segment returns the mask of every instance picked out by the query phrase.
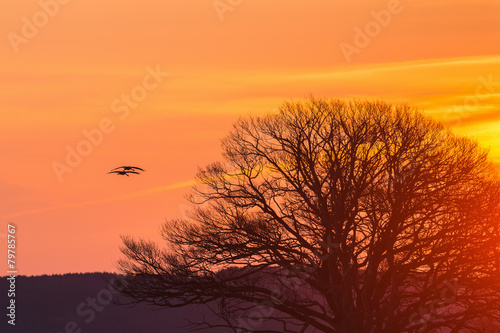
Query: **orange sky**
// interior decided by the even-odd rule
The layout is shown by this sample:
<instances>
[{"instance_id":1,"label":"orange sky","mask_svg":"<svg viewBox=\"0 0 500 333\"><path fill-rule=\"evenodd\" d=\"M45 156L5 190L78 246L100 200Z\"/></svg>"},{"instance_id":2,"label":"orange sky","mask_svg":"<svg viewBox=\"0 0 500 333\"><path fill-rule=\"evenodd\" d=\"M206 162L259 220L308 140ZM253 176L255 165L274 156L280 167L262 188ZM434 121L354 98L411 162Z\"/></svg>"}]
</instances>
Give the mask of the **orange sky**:
<instances>
[{"instance_id":1,"label":"orange sky","mask_svg":"<svg viewBox=\"0 0 500 333\"><path fill-rule=\"evenodd\" d=\"M231 7L226 0L147 0L143 2L58 0L20 1L5 3L0 14L1 53L0 64L0 153L0 253L6 253L5 234L9 221L17 226L17 267L20 275L112 270L119 256L120 235L128 234L158 240L158 227L166 218L181 217L186 206L184 198L198 167L221 158L219 141L239 116L265 114L274 110L286 99L313 96L382 98L391 102L409 102L447 123L458 132L475 137L485 146L491 147L492 157L500 164L500 43L500 2L493 0L397 1L253 0ZM135 164L148 171L137 177L107 176L106 171L123 164ZM67 148L84 150L86 156L65 169ZM93 134L95 144L87 146L84 132ZM0 260L0 276L6 273L6 260Z\"/></svg>"}]
</instances>

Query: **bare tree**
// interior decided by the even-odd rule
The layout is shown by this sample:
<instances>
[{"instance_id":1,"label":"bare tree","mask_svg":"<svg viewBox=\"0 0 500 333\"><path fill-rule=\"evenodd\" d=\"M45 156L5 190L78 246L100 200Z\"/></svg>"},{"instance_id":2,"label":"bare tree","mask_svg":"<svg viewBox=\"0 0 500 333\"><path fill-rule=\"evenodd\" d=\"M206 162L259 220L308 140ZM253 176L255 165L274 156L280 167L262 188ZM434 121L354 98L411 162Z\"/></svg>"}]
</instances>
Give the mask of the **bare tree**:
<instances>
[{"instance_id":1,"label":"bare tree","mask_svg":"<svg viewBox=\"0 0 500 333\"><path fill-rule=\"evenodd\" d=\"M125 237L122 251L127 257L119 262L122 271L131 277L122 292L137 302L148 302L167 307L175 307L190 304L210 304L221 319L216 323L202 322L200 327L227 327L240 332L433 332L448 328L451 332L480 331L476 323L482 318L498 323L500 313L499 228L500 183L487 151L470 139L455 135L427 116L407 105L394 106L380 101L347 101L310 98L305 101L283 103L278 114L239 120L222 143L224 162L214 163L199 171L190 201L194 204L188 218L167 221L160 230L168 245L163 249L151 242Z\"/></svg>"}]
</instances>

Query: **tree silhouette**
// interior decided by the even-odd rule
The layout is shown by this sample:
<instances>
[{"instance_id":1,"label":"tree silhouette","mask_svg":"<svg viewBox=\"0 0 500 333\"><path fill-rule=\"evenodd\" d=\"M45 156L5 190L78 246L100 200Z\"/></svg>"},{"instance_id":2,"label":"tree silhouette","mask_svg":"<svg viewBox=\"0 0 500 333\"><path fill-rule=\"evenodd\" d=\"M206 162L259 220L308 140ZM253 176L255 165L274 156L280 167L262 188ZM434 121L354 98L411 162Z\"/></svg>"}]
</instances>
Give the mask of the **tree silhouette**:
<instances>
[{"instance_id":1,"label":"tree silhouette","mask_svg":"<svg viewBox=\"0 0 500 333\"><path fill-rule=\"evenodd\" d=\"M188 218L166 221L160 231L169 246L163 249L151 242L124 237L122 251L126 257L119 262L121 270L132 278L122 292L137 302L149 302L170 308L190 304L216 304L214 310L222 320L196 324L232 328L234 332L431 332L447 327L451 332L480 331L478 322L485 319L496 324L500 318L499 223L500 183L487 151L471 139L457 136L424 114L407 105L392 105L379 101L347 101L310 98L304 101L283 103L278 114L239 120L222 143L224 162L213 163L200 170L190 200L193 205Z\"/></svg>"}]
</instances>

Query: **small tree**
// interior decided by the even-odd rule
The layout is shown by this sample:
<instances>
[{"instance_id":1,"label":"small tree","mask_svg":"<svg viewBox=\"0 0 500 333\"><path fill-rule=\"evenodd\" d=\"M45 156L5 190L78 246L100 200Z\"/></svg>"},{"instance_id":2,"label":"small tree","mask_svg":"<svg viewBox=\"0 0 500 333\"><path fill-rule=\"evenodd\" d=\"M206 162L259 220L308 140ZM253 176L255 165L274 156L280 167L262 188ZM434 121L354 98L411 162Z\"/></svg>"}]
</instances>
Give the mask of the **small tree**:
<instances>
[{"instance_id":1,"label":"small tree","mask_svg":"<svg viewBox=\"0 0 500 333\"><path fill-rule=\"evenodd\" d=\"M150 242L125 237L122 251L127 257L119 263L122 271L132 277L122 291L137 302L148 302L167 307L175 307L190 304L218 304L217 313L224 320L216 324L240 332L431 332L447 327L453 332L478 331L477 319L486 317L495 322L500 319L499 230L500 183L486 151L473 140L455 135L422 113L406 105L393 106L379 101L347 101L310 98L306 101L283 103L278 114L239 120L222 143L224 162L213 163L198 172L198 183L190 199L193 205L188 218L167 221L160 230L168 245L164 250ZM266 323L280 324L263 328Z\"/></svg>"}]
</instances>

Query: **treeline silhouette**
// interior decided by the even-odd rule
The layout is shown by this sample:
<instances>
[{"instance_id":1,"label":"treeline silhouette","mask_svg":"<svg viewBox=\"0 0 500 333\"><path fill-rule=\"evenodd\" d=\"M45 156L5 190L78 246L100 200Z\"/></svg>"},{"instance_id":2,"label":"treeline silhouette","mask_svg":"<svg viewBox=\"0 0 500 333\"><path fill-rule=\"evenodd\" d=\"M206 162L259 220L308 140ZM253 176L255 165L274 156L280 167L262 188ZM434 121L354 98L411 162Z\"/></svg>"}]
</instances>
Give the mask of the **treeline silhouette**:
<instances>
[{"instance_id":1,"label":"treeline silhouette","mask_svg":"<svg viewBox=\"0 0 500 333\"><path fill-rule=\"evenodd\" d=\"M5 276L0 279L0 307L2 311L2 319L0 325L0 332L29 332L33 333L42 332L46 333L75 332L90 332L94 333L163 332L175 333L188 331L184 317L188 317L194 320L199 316L210 315L204 312L207 308L195 306L177 309L160 309L150 305L142 304L133 307L115 304L127 302L125 298L114 291L109 285L109 280L120 276L107 273L77 273L75 274L32 276L17 276L16 281L16 323L15 327L7 323L6 308L10 299L7 296L8 282ZM112 300L107 298L111 294L113 302L107 303Z\"/></svg>"}]
</instances>

